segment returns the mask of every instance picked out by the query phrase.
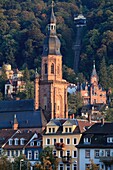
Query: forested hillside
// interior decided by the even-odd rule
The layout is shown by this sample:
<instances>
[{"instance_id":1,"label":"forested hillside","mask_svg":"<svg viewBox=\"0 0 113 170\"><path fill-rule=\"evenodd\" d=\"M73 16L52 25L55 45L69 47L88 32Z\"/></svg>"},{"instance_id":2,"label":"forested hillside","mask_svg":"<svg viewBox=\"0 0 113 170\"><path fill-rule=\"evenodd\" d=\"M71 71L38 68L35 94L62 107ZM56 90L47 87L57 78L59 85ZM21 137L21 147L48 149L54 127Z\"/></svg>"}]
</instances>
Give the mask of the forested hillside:
<instances>
[{"instance_id":1,"label":"forested hillside","mask_svg":"<svg viewBox=\"0 0 113 170\"><path fill-rule=\"evenodd\" d=\"M88 79L92 69L92 65L94 58L96 61L96 65L98 73L100 76L100 80L102 84L106 88L112 86L113 82L113 33L113 0L56 0L55 2L54 9L57 20L57 32L62 44L61 50L63 57L63 64L69 67L72 67L73 59L74 58L73 45L75 40L76 30L73 19L74 15L80 13L82 9L82 12L87 19L87 26L84 31L84 35L83 39L81 57L79 72L82 72ZM20 69L27 63L29 69L33 69L37 67L39 69L41 58L43 41L46 34L48 19L50 15L51 5L51 0L4 0L0 0L0 67L3 62L11 64L14 68L17 67ZM109 85L104 82L109 81Z\"/></svg>"}]
</instances>

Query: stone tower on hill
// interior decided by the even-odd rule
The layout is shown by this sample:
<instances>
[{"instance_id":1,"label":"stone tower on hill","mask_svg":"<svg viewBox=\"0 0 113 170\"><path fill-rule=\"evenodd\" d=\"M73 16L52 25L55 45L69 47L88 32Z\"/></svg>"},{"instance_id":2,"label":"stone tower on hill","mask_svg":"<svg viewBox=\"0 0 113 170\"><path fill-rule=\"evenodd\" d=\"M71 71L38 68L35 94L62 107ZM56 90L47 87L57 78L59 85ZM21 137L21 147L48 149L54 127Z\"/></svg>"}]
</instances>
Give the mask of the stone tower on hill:
<instances>
[{"instance_id":1,"label":"stone tower on hill","mask_svg":"<svg viewBox=\"0 0 113 170\"><path fill-rule=\"evenodd\" d=\"M46 115L49 119L58 118L68 118L67 103L67 87L68 83L66 82L67 81L62 79L62 56L60 50L60 46L61 46L59 38L57 37L56 30L56 18L54 14L53 8L53 4L52 7L50 19L48 26L48 32L46 37L44 41L43 48L42 58L41 67L41 77L37 76L35 78L35 106L37 109L39 105L44 111Z\"/></svg>"}]
</instances>

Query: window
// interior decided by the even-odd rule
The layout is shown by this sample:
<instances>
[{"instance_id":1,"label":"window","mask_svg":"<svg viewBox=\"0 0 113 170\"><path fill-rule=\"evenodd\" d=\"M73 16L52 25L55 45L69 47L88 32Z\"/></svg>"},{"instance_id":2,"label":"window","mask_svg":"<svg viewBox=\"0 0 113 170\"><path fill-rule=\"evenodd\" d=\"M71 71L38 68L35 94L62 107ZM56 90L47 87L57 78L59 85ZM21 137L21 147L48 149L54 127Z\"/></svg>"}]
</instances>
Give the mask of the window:
<instances>
[{"instance_id":1,"label":"window","mask_svg":"<svg viewBox=\"0 0 113 170\"><path fill-rule=\"evenodd\" d=\"M8 149L7 154L8 158L10 155L10 151Z\"/></svg>"},{"instance_id":2,"label":"window","mask_svg":"<svg viewBox=\"0 0 113 170\"><path fill-rule=\"evenodd\" d=\"M53 150L53 155L56 156L56 150Z\"/></svg>"},{"instance_id":3,"label":"window","mask_svg":"<svg viewBox=\"0 0 113 170\"><path fill-rule=\"evenodd\" d=\"M49 128L49 133L51 133L51 128Z\"/></svg>"},{"instance_id":4,"label":"window","mask_svg":"<svg viewBox=\"0 0 113 170\"><path fill-rule=\"evenodd\" d=\"M105 156L108 157L110 156L110 150L105 150Z\"/></svg>"},{"instance_id":5,"label":"window","mask_svg":"<svg viewBox=\"0 0 113 170\"><path fill-rule=\"evenodd\" d=\"M20 140L20 145L24 145L24 140L26 139L22 138Z\"/></svg>"},{"instance_id":6,"label":"window","mask_svg":"<svg viewBox=\"0 0 113 170\"><path fill-rule=\"evenodd\" d=\"M54 74L54 64L52 62L51 67L51 74Z\"/></svg>"},{"instance_id":7,"label":"window","mask_svg":"<svg viewBox=\"0 0 113 170\"><path fill-rule=\"evenodd\" d=\"M107 137L107 143L113 143L113 137L109 137L108 139Z\"/></svg>"},{"instance_id":8,"label":"window","mask_svg":"<svg viewBox=\"0 0 113 170\"><path fill-rule=\"evenodd\" d=\"M63 138L60 138L60 143L63 143Z\"/></svg>"},{"instance_id":9,"label":"window","mask_svg":"<svg viewBox=\"0 0 113 170\"><path fill-rule=\"evenodd\" d=\"M73 164L73 170L77 170L77 164Z\"/></svg>"},{"instance_id":10,"label":"window","mask_svg":"<svg viewBox=\"0 0 113 170\"><path fill-rule=\"evenodd\" d=\"M67 144L70 144L70 138L67 138Z\"/></svg>"},{"instance_id":11,"label":"window","mask_svg":"<svg viewBox=\"0 0 113 170\"><path fill-rule=\"evenodd\" d=\"M15 143L14 141L15 145L18 145L18 139L16 139L18 138L14 139Z\"/></svg>"},{"instance_id":12,"label":"window","mask_svg":"<svg viewBox=\"0 0 113 170\"><path fill-rule=\"evenodd\" d=\"M46 62L44 66L45 70L45 74L47 74L47 64Z\"/></svg>"},{"instance_id":13,"label":"window","mask_svg":"<svg viewBox=\"0 0 113 170\"><path fill-rule=\"evenodd\" d=\"M90 150L85 150L85 158L90 158Z\"/></svg>"},{"instance_id":14,"label":"window","mask_svg":"<svg viewBox=\"0 0 113 170\"><path fill-rule=\"evenodd\" d=\"M77 151L75 151L77 150L73 151L73 157L76 158L77 156Z\"/></svg>"},{"instance_id":15,"label":"window","mask_svg":"<svg viewBox=\"0 0 113 170\"><path fill-rule=\"evenodd\" d=\"M67 164L67 170L70 170L70 166L71 165Z\"/></svg>"},{"instance_id":16,"label":"window","mask_svg":"<svg viewBox=\"0 0 113 170\"><path fill-rule=\"evenodd\" d=\"M69 132L71 133L72 132L72 128L69 128Z\"/></svg>"},{"instance_id":17,"label":"window","mask_svg":"<svg viewBox=\"0 0 113 170\"><path fill-rule=\"evenodd\" d=\"M70 156L70 150L67 150L67 156Z\"/></svg>"},{"instance_id":18,"label":"window","mask_svg":"<svg viewBox=\"0 0 113 170\"><path fill-rule=\"evenodd\" d=\"M12 149L11 154L12 158L14 155L14 151Z\"/></svg>"},{"instance_id":19,"label":"window","mask_svg":"<svg viewBox=\"0 0 113 170\"><path fill-rule=\"evenodd\" d=\"M37 160L38 160L39 156L39 154L38 150L36 151L34 151L34 159Z\"/></svg>"},{"instance_id":20,"label":"window","mask_svg":"<svg viewBox=\"0 0 113 170\"><path fill-rule=\"evenodd\" d=\"M12 145L13 139L9 139L9 145Z\"/></svg>"},{"instance_id":21,"label":"window","mask_svg":"<svg viewBox=\"0 0 113 170\"><path fill-rule=\"evenodd\" d=\"M56 142L56 139L53 139L53 146Z\"/></svg>"},{"instance_id":22,"label":"window","mask_svg":"<svg viewBox=\"0 0 113 170\"><path fill-rule=\"evenodd\" d=\"M34 142L32 142L31 141L30 146L34 146Z\"/></svg>"},{"instance_id":23,"label":"window","mask_svg":"<svg viewBox=\"0 0 113 170\"><path fill-rule=\"evenodd\" d=\"M68 128L65 128L65 132L67 133L68 132Z\"/></svg>"},{"instance_id":24,"label":"window","mask_svg":"<svg viewBox=\"0 0 113 170\"><path fill-rule=\"evenodd\" d=\"M84 138L84 143L89 144L91 143L91 138Z\"/></svg>"},{"instance_id":25,"label":"window","mask_svg":"<svg viewBox=\"0 0 113 170\"><path fill-rule=\"evenodd\" d=\"M46 143L48 144L46 145L50 145L50 139L47 139Z\"/></svg>"},{"instance_id":26,"label":"window","mask_svg":"<svg viewBox=\"0 0 113 170\"><path fill-rule=\"evenodd\" d=\"M32 158L32 151L28 151L28 159L31 160Z\"/></svg>"},{"instance_id":27,"label":"window","mask_svg":"<svg viewBox=\"0 0 113 170\"><path fill-rule=\"evenodd\" d=\"M94 154L96 159L97 158L99 157L99 152L101 151L98 150L93 151L96 152Z\"/></svg>"},{"instance_id":28,"label":"window","mask_svg":"<svg viewBox=\"0 0 113 170\"><path fill-rule=\"evenodd\" d=\"M63 151L60 151L59 154L60 159L63 155Z\"/></svg>"},{"instance_id":29,"label":"window","mask_svg":"<svg viewBox=\"0 0 113 170\"><path fill-rule=\"evenodd\" d=\"M55 133L55 128L51 129L53 130L53 133Z\"/></svg>"},{"instance_id":30,"label":"window","mask_svg":"<svg viewBox=\"0 0 113 170\"><path fill-rule=\"evenodd\" d=\"M42 143L38 141L37 144L37 146L40 146L41 144Z\"/></svg>"},{"instance_id":31,"label":"window","mask_svg":"<svg viewBox=\"0 0 113 170\"><path fill-rule=\"evenodd\" d=\"M60 164L59 166L59 170L63 170L63 164Z\"/></svg>"},{"instance_id":32,"label":"window","mask_svg":"<svg viewBox=\"0 0 113 170\"><path fill-rule=\"evenodd\" d=\"M16 150L15 156L19 157L18 156L18 150Z\"/></svg>"},{"instance_id":33,"label":"window","mask_svg":"<svg viewBox=\"0 0 113 170\"><path fill-rule=\"evenodd\" d=\"M73 140L73 144L76 145L77 143L77 139L75 137Z\"/></svg>"}]
</instances>

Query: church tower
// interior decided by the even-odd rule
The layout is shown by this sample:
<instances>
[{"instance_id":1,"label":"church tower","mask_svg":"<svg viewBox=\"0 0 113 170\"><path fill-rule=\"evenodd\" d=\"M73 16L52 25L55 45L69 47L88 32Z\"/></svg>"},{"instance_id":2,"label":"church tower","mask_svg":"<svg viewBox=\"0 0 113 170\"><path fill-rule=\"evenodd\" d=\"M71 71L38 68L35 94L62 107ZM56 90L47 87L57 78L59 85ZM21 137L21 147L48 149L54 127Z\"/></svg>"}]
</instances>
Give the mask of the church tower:
<instances>
[{"instance_id":1,"label":"church tower","mask_svg":"<svg viewBox=\"0 0 113 170\"><path fill-rule=\"evenodd\" d=\"M41 69L40 88L40 95L39 104L41 108L45 111L47 117L50 118L68 118L67 105L67 86L68 84L65 79L64 81L62 78L62 56L60 50L60 46L61 46L59 38L57 37L56 30L56 18L54 14L53 8L53 4L52 2L52 7L50 19L48 26L48 32L46 37L44 41L43 48L42 58Z\"/></svg>"},{"instance_id":2,"label":"church tower","mask_svg":"<svg viewBox=\"0 0 113 170\"><path fill-rule=\"evenodd\" d=\"M91 83L90 92L90 104L103 104L101 103L106 104L106 90L105 92L101 86L100 86L98 81L99 81L95 66L95 61L93 64L93 68L91 78L90 85Z\"/></svg>"}]
</instances>

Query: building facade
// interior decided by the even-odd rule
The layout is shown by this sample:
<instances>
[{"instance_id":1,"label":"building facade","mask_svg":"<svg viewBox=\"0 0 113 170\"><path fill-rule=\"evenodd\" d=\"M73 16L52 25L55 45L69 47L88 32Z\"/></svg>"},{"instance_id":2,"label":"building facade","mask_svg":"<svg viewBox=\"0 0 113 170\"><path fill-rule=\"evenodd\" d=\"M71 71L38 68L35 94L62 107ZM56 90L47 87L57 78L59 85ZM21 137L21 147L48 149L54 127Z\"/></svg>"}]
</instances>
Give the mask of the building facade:
<instances>
[{"instance_id":1,"label":"building facade","mask_svg":"<svg viewBox=\"0 0 113 170\"><path fill-rule=\"evenodd\" d=\"M113 134L112 130L113 126L113 123L109 123L105 122L104 121L102 118L102 122L94 124L94 125L90 127L87 131L83 133L82 137L78 146L77 145L78 151L78 170L87 170L91 168L92 164L91 162L93 162L97 168L97 169L102 170L112 170L113 168Z\"/></svg>"}]
</instances>

